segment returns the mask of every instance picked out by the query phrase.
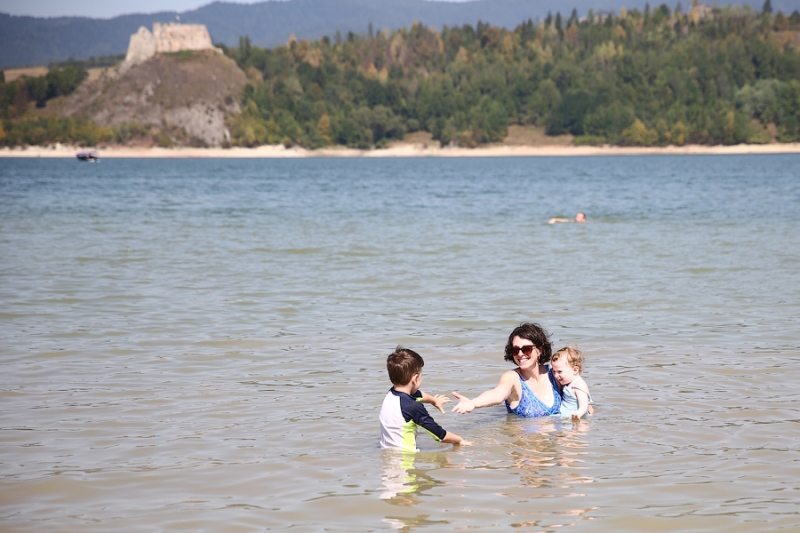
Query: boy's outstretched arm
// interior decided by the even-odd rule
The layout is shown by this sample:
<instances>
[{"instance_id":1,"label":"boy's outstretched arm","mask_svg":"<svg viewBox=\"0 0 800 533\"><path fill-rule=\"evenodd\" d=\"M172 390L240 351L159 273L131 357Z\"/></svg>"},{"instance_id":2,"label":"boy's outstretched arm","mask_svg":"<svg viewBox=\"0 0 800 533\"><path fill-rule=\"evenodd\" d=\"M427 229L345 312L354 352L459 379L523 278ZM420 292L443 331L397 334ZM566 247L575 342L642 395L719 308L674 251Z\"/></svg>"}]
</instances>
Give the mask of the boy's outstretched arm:
<instances>
[{"instance_id":1,"label":"boy's outstretched arm","mask_svg":"<svg viewBox=\"0 0 800 533\"><path fill-rule=\"evenodd\" d=\"M447 431L444 437L441 442L456 445L470 445L470 443L459 436L451 432Z\"/></svg>"},{"instance_id":2,"label":"boy's outstretched arm","mask_svg":"<svg viewBox=\"0 0 800 533\"><path fill-rule=\"evenodd\" d=\"M424 392L420 391L422 395L422 402L431 404L439 410L443 415L445 412L443 408L443 404L451 401L450 398L444 395L437 395L433 396Z\"/></svg>"}]
</instances>

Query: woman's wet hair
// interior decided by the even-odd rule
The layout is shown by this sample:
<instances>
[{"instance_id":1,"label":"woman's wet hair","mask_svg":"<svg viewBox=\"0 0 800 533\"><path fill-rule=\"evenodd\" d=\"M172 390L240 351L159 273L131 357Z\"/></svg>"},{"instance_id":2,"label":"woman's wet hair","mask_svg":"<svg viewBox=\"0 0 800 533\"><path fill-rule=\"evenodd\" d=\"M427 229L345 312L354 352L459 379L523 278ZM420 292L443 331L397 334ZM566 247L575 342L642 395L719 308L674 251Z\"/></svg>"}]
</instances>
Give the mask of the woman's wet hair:
<instances>
[{"instance_id":1,"label":"woman's wet hair","mask_svg":"<svg viewBox=\"0 0 800 533\"><path fill-rule=\"evenodd\" d=\"M505 349L504 360L514 362L514 355L512 349L514 337L518 337L529 340L539 351L538 364L546 364L550 362L552 354L552 349L548 334L539 324L533 323L523 323L513 330L508 339Z\"/></svg>"},{"instance_id":2,"label":"woman's wet hair","mask_svg":"<svg viewBox=\"0 0 800 533\"><path fill-rule=\"evenodd\" d=\"M387 368L391 382L395 385L402 386L408 384L416 373L420 373L425 363L421 356L412 350L397 346L394 352L387 357Z\"/></svg>"}]
</instances>

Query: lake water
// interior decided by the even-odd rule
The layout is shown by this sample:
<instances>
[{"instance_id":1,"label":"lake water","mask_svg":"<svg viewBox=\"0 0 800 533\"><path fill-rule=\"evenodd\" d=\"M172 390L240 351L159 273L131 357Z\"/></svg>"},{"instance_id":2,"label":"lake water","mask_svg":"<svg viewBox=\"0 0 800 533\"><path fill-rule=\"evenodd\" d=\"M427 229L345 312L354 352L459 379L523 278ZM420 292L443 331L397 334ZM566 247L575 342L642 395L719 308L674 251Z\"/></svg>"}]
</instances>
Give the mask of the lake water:
<instances>
[{"instance_id":1,"label":"lake water","mask_svg":"<svg viewBox=\"0 0 800 533\"><path fill-rule=\"evenodd\" d=\"M94 165L67 160L0 160L0 523L7 532L278 531L318 532L417 531L799 531L800 519L800 155L468 159L106 160ZM540 321L551 333L555 348L574 342L583 349L597 416L576 426L562 420L509 418L501 405L462 415L430 411L442 426L474 442L470 447L452 448L419 434L419 454L384 453L379 446L378 412L388 384L384 358L400 343L426 358L423 391L474 395L492 387L508 368L501 352L509 332L521 321ZM547 225L550 216L571 216L585 210L589 223Z\"/></svg>"}]
</instances>

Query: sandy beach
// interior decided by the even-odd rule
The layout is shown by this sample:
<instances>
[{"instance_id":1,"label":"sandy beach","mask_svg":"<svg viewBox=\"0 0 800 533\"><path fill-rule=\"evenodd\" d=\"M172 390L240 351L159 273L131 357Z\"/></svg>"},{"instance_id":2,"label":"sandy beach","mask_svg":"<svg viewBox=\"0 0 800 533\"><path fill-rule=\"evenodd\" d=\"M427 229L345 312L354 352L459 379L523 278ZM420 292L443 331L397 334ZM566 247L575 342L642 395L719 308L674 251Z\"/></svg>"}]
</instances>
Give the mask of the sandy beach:
<instances>
[{"instance_id":1,"label":"sandy beach","mask_svg":"<svg viewBox=\"0 0 800 533\"><path fill-rule=\"evenodd\" d=\"M100 158L268 158L350 157L377 158L420 157L510 157L557 156L680 155L700 154L711 155L800 153L800 143L718 146L693 145L658 147L578 146L553 145L549 146L526 146L492 145L475 148L438 147L425 144L396 143L384 149L362 150L340 147L312 150L297 147L287 148L282 145L269 145L252 148L166 148L108 147L96 149ZM92 149L75 146L56 145L51 147L36 146L0 149L0 157L11 158L74 158L79 150Z\"/></svg>"}]
</instances>

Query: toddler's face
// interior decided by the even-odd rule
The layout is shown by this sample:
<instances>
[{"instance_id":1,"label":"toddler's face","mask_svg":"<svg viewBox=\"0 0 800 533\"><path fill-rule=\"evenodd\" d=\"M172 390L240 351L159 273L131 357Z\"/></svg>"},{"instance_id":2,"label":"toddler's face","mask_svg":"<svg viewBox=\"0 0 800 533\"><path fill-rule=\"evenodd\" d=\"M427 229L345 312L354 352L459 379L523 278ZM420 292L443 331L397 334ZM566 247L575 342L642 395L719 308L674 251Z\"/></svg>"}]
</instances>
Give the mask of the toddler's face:
<instances>
[{"instance_id":1,"label":"toddler's face","mask_svg":"<svg viewBox=\"0 0 800 533\"><path fill-rule=\"evenodd\" d=\"M561 358L552 362L551 366L553 374L556 379L562 386L570 384L578 374L577 368L569 365L568 361L564 358Z\"/></svg>"}]
</instances>

